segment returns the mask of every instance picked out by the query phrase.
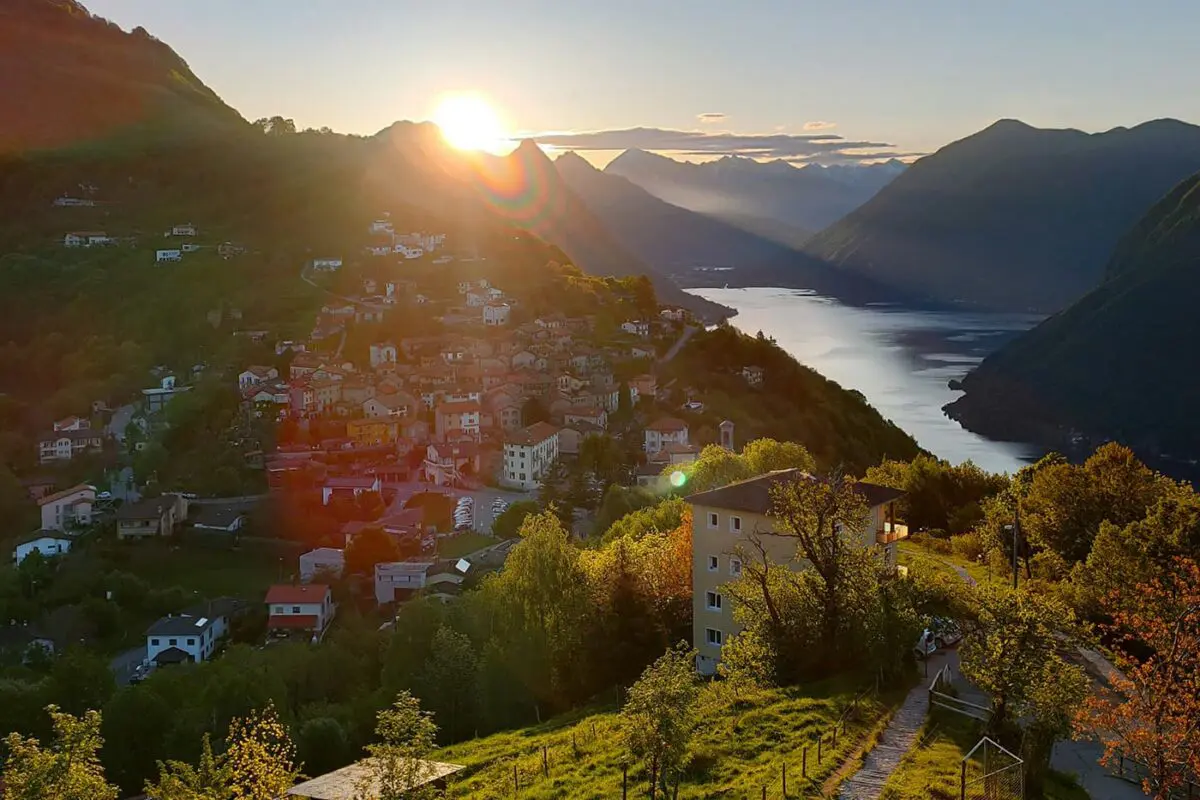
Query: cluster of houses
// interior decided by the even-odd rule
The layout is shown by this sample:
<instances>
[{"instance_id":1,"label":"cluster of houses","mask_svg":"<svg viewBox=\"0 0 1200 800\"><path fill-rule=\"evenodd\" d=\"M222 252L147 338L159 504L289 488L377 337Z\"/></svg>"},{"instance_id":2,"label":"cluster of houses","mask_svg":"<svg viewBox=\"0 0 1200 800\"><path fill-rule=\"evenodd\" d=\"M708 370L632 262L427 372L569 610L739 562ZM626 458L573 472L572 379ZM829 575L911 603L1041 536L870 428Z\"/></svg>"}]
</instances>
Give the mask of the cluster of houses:
<instances>
[{"instance_id":1,"label":"cluster of houses","mask_svg":"<svg viewBox=\"0 0 1200 800\"><path fill-rule=\"evenodd\" d=\"M165 238L180 238L185 240L174 246L160 247L155 249L155 263L180 262L184 255L202 250L204 246L195 242L194 237L198 236L197 227L191 223L175 224L163 234ZM111 246L136 241L136 237L121 237L111 235L104 231L71 231L64 234L63 245L68 248L85 248ZM218 255L227 259L246 252L244 246L231 242L223 242L217 246ZM84 205L94 205L94 201L76 198L63 197L55 201L55 205L69 206Z\"/></svg>"},{"instance_id":2,"label":"cluster of houses","mask_svg":"<svg viewBox=\"0 0 1200 800\"><path fill-rule=\"evenodd\" d=\"M390 453L401 460L420 451L420 478L440 486L467 486L493 475L502 486L533 491L557 457L577 455L586 437L604 434L626 391L630 404L658 394L657 379L650 369L622 383L614 377L614 364L655 356L654 346L643 339L667 322L632 321L626 324L636 332L598 346L594 341L591 319L548 316L506 328L371 342L363 365L322 353L321 339L305 343L287 342L281 347L294 353L285 375L271 365L248 365L236 378L245 402L260 413L306 421L308 425L335 422L337 435L322 440L345 461L349 452ZM669 417L653 421L646 429L644 449L655 466L694 458L698 448L690 442L686 423ZM269 471L292 471L316 457L311 447L297 452L279 451L267 466ZM464 281L460 288L468 303L487 309L494 290L486 281ZM524 409L533 401L545 411L546 421L526 426ZM351 304L346 311L328 305L322 315L341 315L348 320L357 307Z\"/></svg>"}]
</instances>

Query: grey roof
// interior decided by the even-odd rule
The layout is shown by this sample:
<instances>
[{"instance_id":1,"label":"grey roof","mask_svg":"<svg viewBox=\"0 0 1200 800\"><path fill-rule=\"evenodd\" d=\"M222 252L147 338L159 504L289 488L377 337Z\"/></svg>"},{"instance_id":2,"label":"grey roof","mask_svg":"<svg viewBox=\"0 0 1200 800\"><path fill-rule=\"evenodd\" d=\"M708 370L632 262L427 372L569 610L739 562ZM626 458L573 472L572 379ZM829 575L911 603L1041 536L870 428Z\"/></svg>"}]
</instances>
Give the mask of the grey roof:
<instances>
[{"instance_id":1,"label":"grey roof","mask_svg":"<svg viewBox=\"0 0 1200 800\"><path fill-rule=\"evenodd\" d=\"M146 636L199 636L216 621L216 617L181 615L175 615L160 618L147 629Z\"/></svg>"},{"instance_id":2,"label":"grey roof","mask_svg":"<svg viewBox=\"0 0 1200 800\"><path fill-rule=\"evenodd\" d=\"M148 498L132 503L125 503L116 511L116 519L124 520L160 519L173 504L176 500L164 496L159 498Z\"/></svg>"},{"instance_id":3,"label":"grey roof","mask_svg":"<svg viewBox=\"0 0 1200 800\"><path fill-rule=\"evenodd\" d=\"M240 504L221 505L209 504L197 504L192 506L195 511L195 516L190 519L193 526L225 530L234 524L236 520L246 516L246 508Z\"/></svg>"},{"instance_id":4,"label":"grey roof","mask_svg":"<svg viewBox=\"0 0 1200 800\"><path fill-rule=\"evenodd\" d=\"M288 791L288 795L311 800L356 800L361 796L356 789L359 782L369 778L369 758L358 762L294 786ZM430 761L421 761L420 774L415 785L402 788L412 789L439 781L465 768L460 765ZM378 797L379 793L376 782L372 779L372 784L376 787L368 796Z\"/></svg>"},{"instance_id":5,"label":"grey roof","mask_svg":"<svg viewBox=\"0 0 1200 800\"><path fill-rule=\"evenodd\" d=\"M753 478L733 483L723 487L686 497L687 502L694 504L767 515L771 509L771 488L799 480L815 480L817 479L797 468L772 472ZM905 495L904 491L859 481L854 485L870 507L876 507Z\"/></svg>"}]
</instances>

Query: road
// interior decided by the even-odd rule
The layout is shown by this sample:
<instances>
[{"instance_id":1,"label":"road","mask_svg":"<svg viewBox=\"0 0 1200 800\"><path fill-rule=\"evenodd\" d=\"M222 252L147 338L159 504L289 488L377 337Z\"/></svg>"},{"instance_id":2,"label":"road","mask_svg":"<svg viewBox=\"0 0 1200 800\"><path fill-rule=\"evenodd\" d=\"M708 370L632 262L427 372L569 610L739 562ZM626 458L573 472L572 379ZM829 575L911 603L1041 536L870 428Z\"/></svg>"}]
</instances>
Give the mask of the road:
<instances>
[{"instance_id":1,"label":"road","mask_svg":"<svg viewBox=\"0 0 1200 800\"><path fill-rule=\"evenodd\" d=\"M106 431L119 442L124 444L125 434L125 430L131 421L136 410L136 404L129 404L121 406L114 410Z\"/></svg>"},{"instance_id":2,"label":"road","mask_svg":"<svg viewBox=\"0 0 1200 800\"><path fill-rule=\"evenodd\" d=\"M1105 749L1097 742L1086 738L1055 743L1051 759L1051 767L1062 772L1074 775L1082 787L1094 798L1104 798L1108 800L1143 800L1148 797L1137 787L1111 774L1108 769L1099 763ZM1081 657L1091 665L1089 672L1096 672L1105 675L1116 669L1097 652L1081 647L1078 650ZM977 582L963 568L948 561L942 561L950 567L969 585L974 586Z\"/></svg>"},{"instance_id":3,"label":"road","mask_svg":"<svg viewBox=\"0 0 1200 800\"><path fill-rule=\"evenodd\" d=\"M660 364L666 363L670 361L674 358L687 342L699 329L692 326L686 326L680 337L659 360Z\"/></svg>"},{"instance_id":4,"label":"road","mask_svg":"<svg viewBox=\"0 0 1200 800\"><path fill-rule=\"evenodd\" d=\"M110 664L116 683L120 686L128 685L136 667L142 663L146 657L146 648L144 644L138 647L125 651L113 659Z\"/></svg>"}]
</instances>

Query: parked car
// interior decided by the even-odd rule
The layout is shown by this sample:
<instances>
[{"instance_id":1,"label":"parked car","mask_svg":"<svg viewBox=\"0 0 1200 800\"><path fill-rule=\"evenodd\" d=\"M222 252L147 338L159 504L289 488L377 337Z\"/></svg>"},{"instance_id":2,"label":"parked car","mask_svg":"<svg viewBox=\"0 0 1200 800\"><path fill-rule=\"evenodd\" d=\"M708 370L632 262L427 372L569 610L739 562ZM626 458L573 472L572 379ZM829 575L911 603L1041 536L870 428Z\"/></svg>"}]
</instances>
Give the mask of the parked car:
<instances>
[{"instance_id":1,"label":"parked car","mask_svg":"<svg viewBox=\"0 0 1200 800\"><path fill-rule=\"evenodd\" d=\"M933 618L929 623L914 646L914 650L919 658L926 658L945 648L958 644L962 638L961 628L952 620L941 618Z\"/></svg>"}]
</instances>

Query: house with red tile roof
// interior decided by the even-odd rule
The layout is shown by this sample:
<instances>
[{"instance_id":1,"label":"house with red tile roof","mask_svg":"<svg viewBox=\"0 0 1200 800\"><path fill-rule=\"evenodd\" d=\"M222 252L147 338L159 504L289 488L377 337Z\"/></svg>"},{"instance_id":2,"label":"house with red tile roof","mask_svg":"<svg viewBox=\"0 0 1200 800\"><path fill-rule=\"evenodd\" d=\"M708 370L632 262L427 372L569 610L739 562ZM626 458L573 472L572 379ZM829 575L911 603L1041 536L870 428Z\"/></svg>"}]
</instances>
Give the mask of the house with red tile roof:
<instances>
[{"instance_id":1,"label":"house with red tile roof","mask_svg":"<svg viewBox=\"0 0 1200 800\"><path fill-rule=\"evenodd\" d=\"M321 584L304 584L300 585L272 585L265 596L268 615L267 629L271 632L282 632L301 631L308 632L318 639L322 636L335 614L330 586Z\"/></svg>"}]
</instances>

